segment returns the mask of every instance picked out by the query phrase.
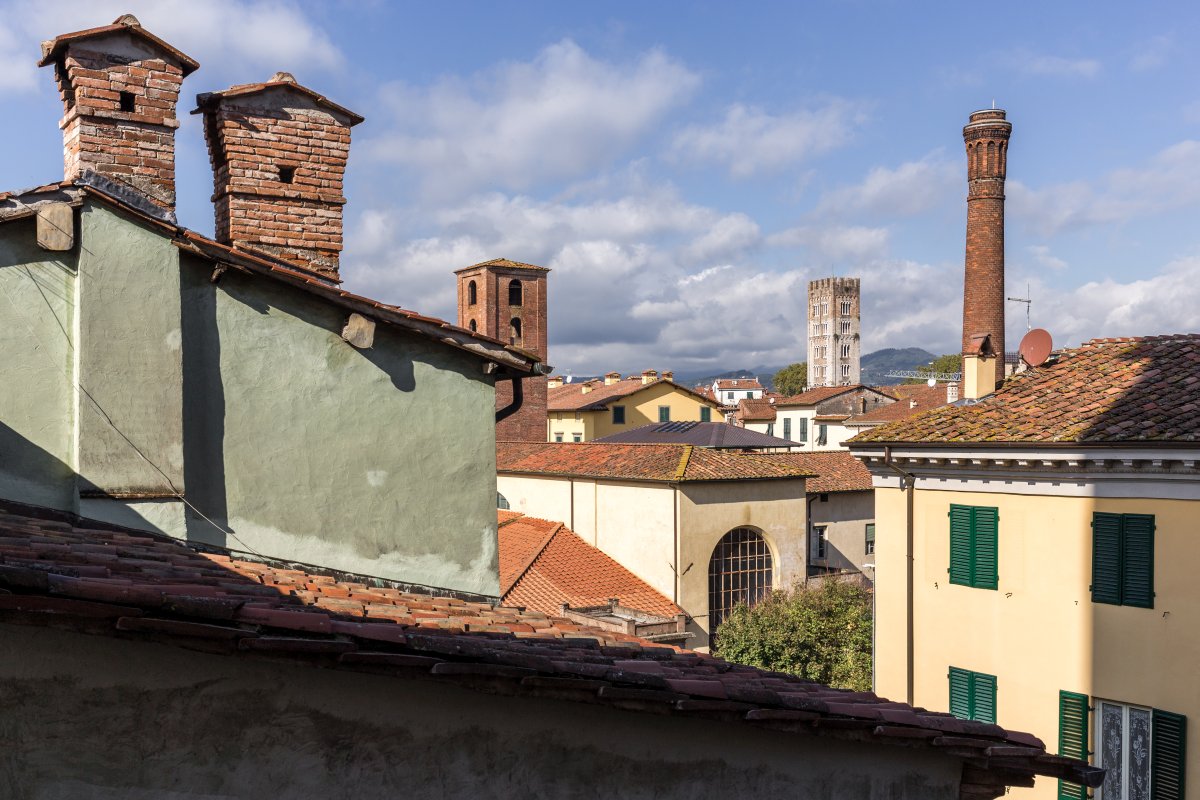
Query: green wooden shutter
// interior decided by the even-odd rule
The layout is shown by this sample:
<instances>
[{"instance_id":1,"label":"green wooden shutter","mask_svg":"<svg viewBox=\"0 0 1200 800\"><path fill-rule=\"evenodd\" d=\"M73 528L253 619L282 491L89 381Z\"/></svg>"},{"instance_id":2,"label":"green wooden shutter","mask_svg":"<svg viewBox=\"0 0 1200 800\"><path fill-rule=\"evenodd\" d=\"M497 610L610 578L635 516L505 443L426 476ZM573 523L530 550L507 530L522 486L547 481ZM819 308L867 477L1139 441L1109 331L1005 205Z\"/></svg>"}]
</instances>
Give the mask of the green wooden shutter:
<instances>
[{"instance_id":1,"label":"green wooden shutter","mask_svg":"<svg viewBox=\"0 0 1200 800\"><path fill-rule=\"evenodd\" d=\"M1154 709L1152 720L1151 749L1151 800L1182 800L1185 796L1186 716Z\"/></svg>"},{"instance_id":2,"label":"green wooden shutter","mask_svg":"<svg viewBox=\"0 0 1200 800\"><path fill-rule=\"evenodd\" d=\"M996 508L986 507L973 507L972 512L972 576L971 585L979 588L998 589L998 512Z\"/></svg>"},{"instance_id":3,"label":"green wooden shutter","mask_svg":"<svg viewBox=\"0 0 1200 800\"><path fill-rule=\"evenodd\" d=\"M1092 521L1093 537L1092 588L1092 602L1114 604L1121 604L1121 564L1122 560L1121 529L1121 515L1098 512L1094 512Z\"/></svg>"},{"instance_id":4,"label":"green wooden shutter","mask_svg":"<svg viewBox=\"0 0 1200 800\"><path fill-rule=\"evenodd\" d=\"M972 698L971 719L982 722L995 723L996 719L996 676L976 672L971 675L971 690Z\"/></svg>"},{"instance_id":5,"label":"green wooden shutter","mask_svg":"<svg viewBox=\"0 0 1200 800\"><path fill-rule=\"evenodd\" d=\"M949 513L950 523L950 554L949 579L952 584L971 585L972 548L971 543L971 507L951 504Z\"/></svg>"},{"instance_id":6,"label":"green wooden shutter","mask_svg":"<svg viewBox=\"0 0 1200 800\"><path fill-rule=\"evenodd\" d=\"M1153 571L1155 521L1153 515L1133 514L1124 514L1122 518L1122 573L1121 602L1125 605L1147 608L1154 608Z\"/></svg>"},{"instance_id":7,"label":"green wooden shutter","mask_svg":"<svg viewBox=\"0 0 1200 800\"><path fill-rule=\"evenodd\" d=\"M804 442L808 442L808 419L802 416L799 420L799 430L798 441Z\"/></svg>"},{"instance_id":8,"label":"green wooden shutter","mask_svg":"<svg viewBox=\"0 0 1200 800\"><path fill-rule=\"evenodd\" d=\"M711 409L706 406L702 406L700 410L700 422L711 422Z\"/></svg>"},{"instance_id":9,"label":"green wooden shutter","mask_svg":"<svg viewBox=\"0 0 1200 800\"><path fill-rule=\"evenodd\" d=\"M971 719L971 672L954 667L949 667L949 693L950 701L949 708L951 714L962 719Z\"/></svg>"},{"instance_id":10,"label":"green wooden shutter","mask_svg":"<svg viewBox=\"0 0 1200 800\"><path fill-rule=\"evenodd\" d=\"M1059 730L1058 755L1088 761L1088 698L1084 695L1060 690L1059 703ZM1086 787L1079 784L1069 783L1060 779L1058 785L1058 800L1084 800L1088 797Z\"/></svg>"}]
</instances>

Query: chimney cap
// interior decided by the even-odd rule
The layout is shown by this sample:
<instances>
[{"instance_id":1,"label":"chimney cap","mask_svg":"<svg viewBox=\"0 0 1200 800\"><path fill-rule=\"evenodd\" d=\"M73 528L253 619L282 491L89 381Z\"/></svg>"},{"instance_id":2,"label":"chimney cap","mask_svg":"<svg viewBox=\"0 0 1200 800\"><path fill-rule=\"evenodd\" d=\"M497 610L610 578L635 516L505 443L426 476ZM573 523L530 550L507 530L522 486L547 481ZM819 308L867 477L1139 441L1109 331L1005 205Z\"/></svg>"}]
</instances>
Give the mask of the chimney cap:
<instances>
[{"instance_id":1,"label":"chimney cap","mask_svg":"<svg viewBox=\"0 0 1200 800\"><path fill-rule=\"evenodd\" d=\"M121 33L139 37L163 52L179 64L183 78L199 68L199 63L178 49L144 29L136 17L131 14L127 14L120 17L110 25L62 34L41 44L42 57L37 66L43 67L61 60L64 51L70 44L81 41L100 38L116 33Z\"/></svg>"},{"instance_id":2,"label":"chimney cap","mask_svg":"<svg viewBox=\"0 0 1200 800\"><path fill-rule=\"evenodd\" d=\"M198 114L213 110L227 99L250 96L264 93L273 89L280 88L299 93L306 96L316 104L344 118L347 127L352 127L364 121L364 117L330 100L323 95L299 83L291 73L280 71L275 73L269 81L259 83L236 85L225 90L198 94L196 98L197 106L191 113Z\"/></svg>"}]
</instances>

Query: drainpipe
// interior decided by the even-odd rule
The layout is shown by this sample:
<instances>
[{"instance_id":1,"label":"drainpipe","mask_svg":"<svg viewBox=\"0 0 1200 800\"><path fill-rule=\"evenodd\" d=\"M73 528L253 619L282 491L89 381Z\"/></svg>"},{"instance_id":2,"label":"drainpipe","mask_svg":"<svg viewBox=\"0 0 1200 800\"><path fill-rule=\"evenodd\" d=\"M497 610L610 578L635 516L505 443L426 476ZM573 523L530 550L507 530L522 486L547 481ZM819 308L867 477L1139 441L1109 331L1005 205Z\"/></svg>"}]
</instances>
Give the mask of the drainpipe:
<instances>
[{"instance_id":1,"label":"drainpipe","mask_svg":"<svg viewBox=\"0 0 1200 800\"><path fill-rule=\"evenodd\" d=\"M914 527L914 492L915 478L912 474L901 469L893 463L890 446L884 446L884 465L900 476L901 486L906 495L906 701L910 706L914 704Z\"/></svg>"},{"instance_id":2,"label":"drainpipe","mask_svg":"<svg viewBox=\"0 0 1200 800\"><path fill-rule=\"evenodd\" d=\"M500 380L510 380L512 383L512 402L508 405L496 411L495 420L498 423L517 412L523 406L523 382L520 376L516 375L505 376Z\"/></svg>"}]
</instances>

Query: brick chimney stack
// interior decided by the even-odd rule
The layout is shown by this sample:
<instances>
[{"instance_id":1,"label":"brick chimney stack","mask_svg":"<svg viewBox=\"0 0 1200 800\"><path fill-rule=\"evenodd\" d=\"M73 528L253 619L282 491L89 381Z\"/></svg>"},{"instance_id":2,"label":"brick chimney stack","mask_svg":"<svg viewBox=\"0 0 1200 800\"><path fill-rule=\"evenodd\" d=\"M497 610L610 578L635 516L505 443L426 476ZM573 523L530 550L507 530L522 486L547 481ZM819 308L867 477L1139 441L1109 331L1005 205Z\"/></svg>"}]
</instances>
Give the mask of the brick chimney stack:
<instances>
[{"instance_id":1,"label":"brick chimney stack","mask_svg":"<svg viewBox=\"0 0 1200 800\"><path fill-rule=\"evenodd\" d=\"M59 124L64 136L64 180L75 180L90 172L136 191L173 219L176 200L174 134L179 125L176 110L182 80L200 64L142 28L134 15L124 15L108 26L65 34L43 43L39 66L52 65L65 112Z\"/></svg>"},{"instance_id":2,"label":"brick chimney stack","mask_svg":"<svg viewBox=\"0 0 1200 800\"><path fill-rule=\"evenodd\" d=\"M992 387L999 386L1004 377L1005 332L1004 249L1004 187L1008 144L1012 127L1003 109L974 111L963 131L968 163L968 203L964 291L963 336L964 372L970 359L983 358L979 351L985 336L994 357L994 383L988 375Z\"/></svg>"},{"instance_id":3,"label":"brick chimney stack","mask_svg":"<svg viewBox=\"0 0 1200 800\"><path fill-rule=\"evenodd\" d=\"M343 241L343 180L349 152L350 128L364 119L297 82L291 74L280 72L264 83L235 86L225 91L199 94L195 113L203 115L204 130L214 176L216 238L224 244L261 251L332 280L339 281L339 257Z\"/></svg>"}]
</instances>

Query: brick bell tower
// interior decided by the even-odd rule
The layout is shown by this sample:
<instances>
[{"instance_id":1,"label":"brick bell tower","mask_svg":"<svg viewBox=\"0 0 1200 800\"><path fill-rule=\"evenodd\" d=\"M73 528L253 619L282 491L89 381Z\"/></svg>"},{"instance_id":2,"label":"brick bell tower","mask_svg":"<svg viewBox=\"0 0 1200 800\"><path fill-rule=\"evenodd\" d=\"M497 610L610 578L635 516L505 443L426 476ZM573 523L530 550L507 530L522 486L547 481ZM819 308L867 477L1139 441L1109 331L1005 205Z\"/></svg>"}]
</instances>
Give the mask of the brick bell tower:
<instances>
[{"instance_id":1,"label":"brick bell tower","mask_svg":"<svg viewBox=\"0 0 1200 800\"><path fill-rule=\"evenodd\" d=\"M964 378L968 370L968 360L974 366L994 368L994 377L981 375L984 395L1004 380L1005 329L1004 250L1004 188L1006 173L1007 150L1012 127L1001 108L973 112L963 130L968 162L968 186L963 325Z\"/></svg>"},{"instance_id":2,"label":"brick bell tower","mask_svg":"<svg viewBox=\"0 0 1200 800\"><path fill-rule=\"evenodd\" d=\"M547 332L547 277L550 269L500 258L457 270L458 292L458 323L461 327L505 342L535 354L545 362L548 357ZM520 410L497 423L497 441L547 442L547 379L542 375L522 379L523 401ZM512 402L513 390L511 381L501 380L496 383L496 410L507 407Z\"/></svg>"}]
</instances>

